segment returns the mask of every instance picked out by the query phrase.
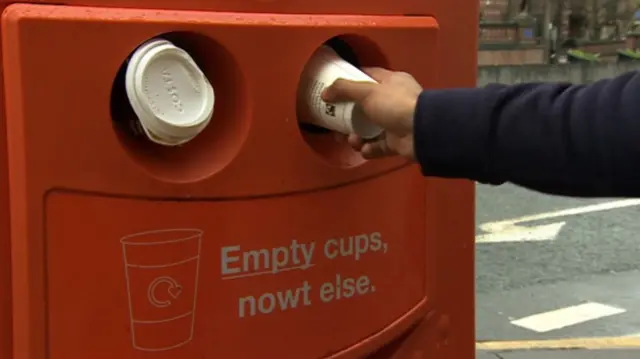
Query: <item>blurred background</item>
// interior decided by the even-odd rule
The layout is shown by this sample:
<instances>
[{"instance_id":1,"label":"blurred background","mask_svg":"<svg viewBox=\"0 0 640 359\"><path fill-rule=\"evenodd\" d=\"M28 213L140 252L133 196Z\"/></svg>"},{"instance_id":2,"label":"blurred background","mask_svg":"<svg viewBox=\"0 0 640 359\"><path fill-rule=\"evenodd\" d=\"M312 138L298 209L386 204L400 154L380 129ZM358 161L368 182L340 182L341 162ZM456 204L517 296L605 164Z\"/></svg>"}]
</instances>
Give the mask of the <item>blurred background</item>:
<instances>
[{"instance_id":1,"label":"blurred background","mask_svg":"<svg viewBox=\"0 0 640 359\"><path fill-rule=\"evenodd\" d=\"M640 59L635 50L640 33L640 11L638 11L639 0L480 0L480 51L478 59L480 66L503 65L540 64L576 62L613 62Z\"/></svg>"},{"instance_id":2,"label":"blurred background","mask_svg":"<svg viewBox=\"0 0 640 359\"><path fill-rule=\"evenodd\" d=\"M623 340L639 350L632 355L624 353L620 358L640 358L640 234L640 199L584 199L549 196L509 185L495 187L477 184L476 209L476 247L477 339L479 343L497 342L509 349L526 348L532 341L541 340L561 348L574 346L577 340L593 343L616 343ZM491 82L508 84L544 81L583 84L640 69L640 0L480 0L479 20L478 87ZM547 357L566 358L555 352ZM509 359L511 354L500 353L499 357Z\"/></svg>"}]
</instances>

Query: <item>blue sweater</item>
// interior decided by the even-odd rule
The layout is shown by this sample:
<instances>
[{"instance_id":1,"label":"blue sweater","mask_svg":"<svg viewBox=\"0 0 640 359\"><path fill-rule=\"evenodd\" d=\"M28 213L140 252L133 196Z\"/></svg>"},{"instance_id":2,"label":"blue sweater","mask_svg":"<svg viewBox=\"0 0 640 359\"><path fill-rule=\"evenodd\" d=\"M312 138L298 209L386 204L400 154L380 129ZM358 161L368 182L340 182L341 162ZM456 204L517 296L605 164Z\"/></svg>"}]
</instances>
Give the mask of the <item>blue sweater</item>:
<instances>
[{"instance_id":1,"label":"blue sweater","mask_svg":"<svg viewBox=\"0 0 640 359\"><path fill-rule=\"evenodd\" d=\"M512 85L490 85L483 88L438 90L425 90L419 98L414 121L414 137L416 156L424 175L451 178L463 178L496 185L509 182L531 189L550 194L585 197L627 197L640 196L640 72L631 72L612 79L603 80L587 85L576 85L561 83L535 83Z\"/></svg>"}]
</instances>

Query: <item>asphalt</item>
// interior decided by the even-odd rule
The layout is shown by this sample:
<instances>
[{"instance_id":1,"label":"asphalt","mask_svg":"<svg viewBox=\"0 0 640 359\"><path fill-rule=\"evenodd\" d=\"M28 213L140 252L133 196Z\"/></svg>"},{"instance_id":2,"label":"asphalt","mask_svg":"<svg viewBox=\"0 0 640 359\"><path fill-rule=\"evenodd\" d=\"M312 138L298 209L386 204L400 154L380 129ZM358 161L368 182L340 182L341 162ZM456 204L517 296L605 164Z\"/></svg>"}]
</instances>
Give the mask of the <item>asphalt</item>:
<instances>
[{"instance_id":1,"label":"asphalt","mask_svg":"<svg viewBox=\"0 0 640 359\"><path fill-rule=\"evenodd\" d=\"M562 221L567 222L553 240L476 243L476 334L478 343L510 343L501 350L478 351L477 358L527 359L542 358L568 359L573 358L640 358L640 205L534 221L526 224L536 226ZM477 235L487 234L478 228L485 223L614 201L620 199L576 199L548 196L511 186L492 187L477 185ZM619 309L621 313L545 331L537 331L514 325L513 320L586 303L593 303ZM597 338L639 338L632 348L613 350L609 344L599 348ZM593 338L595 344L584 350L570 349L575 338ZM530 349L531 342L555 341L556 350ZM561 348L564 340L568 348Z\"/></svg>"},{"instance_id":2,"label":"asphalt","mask_svg":"<svg viewBox=\"0 0 640 359\"><path fill-rule=\"evenodd\" d=\"M540 284L567 281L594 274L623 272L640 268L640 206L591 213L563 218L567 223L555 241L500 243L481 243L476 246L476 257L477 291L481 293L502 291ZM589 200L569 199L544 195L509 186L491 188L484 186L478 186L476 211L478 224L534 214L612 201L612 199ZM547 220L534 223L541 224L555 221Z\"/></svg>"}]
</instances>

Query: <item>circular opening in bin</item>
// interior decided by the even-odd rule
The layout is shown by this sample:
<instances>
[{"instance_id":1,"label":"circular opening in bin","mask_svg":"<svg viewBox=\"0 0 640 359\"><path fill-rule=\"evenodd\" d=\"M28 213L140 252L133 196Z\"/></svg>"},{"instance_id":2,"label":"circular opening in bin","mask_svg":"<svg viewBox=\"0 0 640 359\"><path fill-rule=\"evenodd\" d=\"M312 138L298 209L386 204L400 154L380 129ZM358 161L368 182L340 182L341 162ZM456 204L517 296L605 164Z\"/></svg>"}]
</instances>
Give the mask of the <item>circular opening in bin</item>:
<instances>
[{"instance_id":1,"label":"circular opening in bin","mask_svg":"<svg viewBox=\"0 0 640 359\"><path fill-rule=\"evenodd\" d=\"M322 159L332 165L344 168L354 167L363 164L365 161L360 154L351 148L347 141L347 136L309 123L303 120L304 115L298 108L297 113L299 128L303 139ZM388 68L388 62L381 50L373 41L365 37L358 35L347 34L334 37L325 42L320 46L329 46L341 57L348 62L357 67L381 67Z\"/></svg>"},{"instance_id":2,"label":"circular opening in bin","mask_svg":"<svg viewBox=\"0 0 640 359\"><path fill-rule=\"evenodd\" d=\"M153 176L164 181L181 183L198 181L212 175L227 165L239 151L248 132L249 118L246 107L237 105L242 101L247 101L248 94L245 88L245 81L237 63L229 51L212 39L200 34L189 32L163 33L156 38L167 40L177 47L187 52L203 73L213 88L215 96L215 102L211 118L202 131L189 141L180 145L170 146L159 144L149 139L140 126L138 117L134 111L127 95L125 79L130 59L126 59L118 71L112 87L111 100L111 114L114 130L121 144L132 160ZM149 39L140 42L145 44Z\"/></svg>"}]
</instances>

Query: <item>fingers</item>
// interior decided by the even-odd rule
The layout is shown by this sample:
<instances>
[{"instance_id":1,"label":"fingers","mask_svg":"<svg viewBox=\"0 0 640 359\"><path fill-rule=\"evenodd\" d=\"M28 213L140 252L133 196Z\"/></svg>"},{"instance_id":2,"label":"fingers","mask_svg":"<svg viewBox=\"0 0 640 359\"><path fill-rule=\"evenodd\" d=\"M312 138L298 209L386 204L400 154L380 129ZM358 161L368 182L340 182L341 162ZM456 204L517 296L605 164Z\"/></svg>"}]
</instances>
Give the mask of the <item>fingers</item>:
<instances>
[{"instance_id":1,"label":"fingers","mask_svg":"<svg viewBox=\"0 0 640 359\"><path fill-rule=\"evenodd\" d=\"M322 99L326 102L356 102L358 103L364 100L375 88L378 84L367 82L361 82L342 79L337 79L333 84L325 89L322 95Z\"/></svg>"},{"instance_id":2,"label":"fingers","mask_svg":"<svg viewBox=\"0 0 640 359\"><path fill-rule=\"evenodd\" d=\"M360 151L362 155L365 159L373 159L378 158L395 155L395 152L390 149L385 139L382 139L374 142L364 143Z\"/></svg>"},{"instance_id":3,"label":"fingers","mask_svg":"<svg viewBox=\"0 0 640 359\"><path fill-rule=\"evenodd\" d=\"M351 147L355 150L359 152L360 152L362 148L365 143L363 139L359 136L355 134L352 134L348 136L348 142Z\"/></svg>"},{"instance_id":4,"label":"fingers","mask_svg":"<svg viewBox=\"0 0 640 359\"><path fill-rule=\"evenodd\" d=\"M342 79L337 79L332 85L325 89L322 95L323 100L327 102L361 102L373 91L378 84L360 81L353 81ZM394 72L380 67L368 67L360 69L379 83L383 82L395 73Z\"/></svg>"},{"instance_id":5,"label":"fingers","mask_svg":"<svg viewBox=\"0 0 640 359\"><path fill-rule=\"evenodd\" d=\"M376 140L372 142L365 142L362 138L354 134L348 135L348 142L351 147L355 150L361 153L365 159L371 159L395 155L396 153L388 146L387 141L383 138Z\"/></svg>"},{"instance_id":6,"label":"fingers","mask_svg":"<svg viewBox=\"0 0 640 359\"><path fill-rule=\"evenodd\" d=\"M394 72L383 68L377 67L368 67L366 68L361 68L362 71L378 82L383 82L393 74Z\"/></svg>"}]
</instances>

